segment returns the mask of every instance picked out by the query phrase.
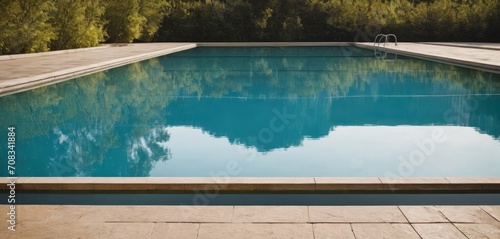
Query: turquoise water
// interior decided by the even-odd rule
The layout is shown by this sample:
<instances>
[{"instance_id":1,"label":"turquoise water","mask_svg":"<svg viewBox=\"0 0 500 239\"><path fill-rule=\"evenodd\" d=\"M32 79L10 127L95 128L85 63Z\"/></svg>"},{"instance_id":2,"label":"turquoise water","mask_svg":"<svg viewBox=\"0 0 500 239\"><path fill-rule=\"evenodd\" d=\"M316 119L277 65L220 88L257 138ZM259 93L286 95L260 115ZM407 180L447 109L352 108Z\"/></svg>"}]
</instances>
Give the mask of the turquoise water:
<instances>
[{"instance_id":1,"label":"turquoise water","mask_svg":"<svg viewBox=\"0 0 500 239\"><path fill-rule=\"evenodd\" d=\"M284 176L381 177L386 176L419 177L500 177L500 75L401 56L394 62L375 59L373 52L349 47L253 47L247 48L199 48L128 65L49 86L0 98L0 145L7 147L7 127L16 126L16 176ZM1 150L0 176L7 176L7 151Z\"/></svg>"}]
</instances>

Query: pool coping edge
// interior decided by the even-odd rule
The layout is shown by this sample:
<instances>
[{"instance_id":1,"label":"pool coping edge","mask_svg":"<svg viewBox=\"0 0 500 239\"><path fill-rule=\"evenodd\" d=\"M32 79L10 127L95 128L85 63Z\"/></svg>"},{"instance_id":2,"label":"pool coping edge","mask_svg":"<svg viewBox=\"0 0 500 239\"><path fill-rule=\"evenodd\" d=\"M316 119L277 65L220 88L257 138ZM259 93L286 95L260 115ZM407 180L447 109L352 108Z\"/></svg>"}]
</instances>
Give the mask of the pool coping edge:
<instances>
[{"instance_id":1,"label":"pool coping edge","mask_svg":"<svg viewBox=\"0 0 500 239\"><path fill-rule=\"evenodd\" d=\"M468 178L455 177L417 178L391 178L363 177L356 178L352 177L217 177L95 177L0 177L0 190L9 190L11 184L15 181L15 189L27 191L33 190L50 191L176 191L295 191L376 191L383 192L406 191L500 191L500 177Z\"/></svg>"}]
</instances>

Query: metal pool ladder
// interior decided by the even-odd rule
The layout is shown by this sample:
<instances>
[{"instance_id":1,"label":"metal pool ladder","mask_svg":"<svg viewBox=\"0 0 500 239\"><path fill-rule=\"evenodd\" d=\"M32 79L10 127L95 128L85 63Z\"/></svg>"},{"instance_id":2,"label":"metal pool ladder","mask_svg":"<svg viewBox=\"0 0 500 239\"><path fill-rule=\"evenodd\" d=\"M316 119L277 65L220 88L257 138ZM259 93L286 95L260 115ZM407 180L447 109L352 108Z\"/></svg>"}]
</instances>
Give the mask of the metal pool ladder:
<instances>
[{"instance_id":1,"label":"metal pool ladder","mask_svg":"<svg viewBox=\"0 0 500 239\"><path fill-rule=\"evenodd\" d=\"M393 37L394 39L395 46L397 46L397 37L393 34L378 34L375 39L374 41L374 53L376 58L381 60L388 61L396 61L397 59L397 54L395 53L390 53L394 55L393 59L388 57L388 52L386 46L389 43L390 37ZM383 48L379 47L382 42L383 44Z\"/></svg>"},{"instance_id":2,"label":"metal pool ladder","mask_svg":"<svg viewBox=\"0 0 500 239\"><path fill-rule=\"evenodd\" d=\"M385 47L389 42L390 40L390 37L392 37L394 38L395 46L397 46L397 39L396 35L392 34L378 34L375 39L374 42L374 47L377 43L379 47L382 42L383 44L384 49Z\"/></svg>"}]
</instances>

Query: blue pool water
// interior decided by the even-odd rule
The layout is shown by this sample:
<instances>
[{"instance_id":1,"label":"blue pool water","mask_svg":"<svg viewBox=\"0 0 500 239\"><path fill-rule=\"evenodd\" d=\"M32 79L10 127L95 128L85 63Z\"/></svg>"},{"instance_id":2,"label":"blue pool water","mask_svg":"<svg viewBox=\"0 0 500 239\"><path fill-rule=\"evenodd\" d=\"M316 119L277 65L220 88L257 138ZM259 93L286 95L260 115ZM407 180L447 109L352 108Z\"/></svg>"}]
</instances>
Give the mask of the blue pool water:
<instances>
[{"instance_id":1,"label":"blue pool water","mask_svg":"<svg viewBox=\"0 0 500 239\"><path fill-rule=\"evenodd\" d=\"M267 47L229 48L199 48L128 65L49 86L0 98L0 146L7 148L7 127L16 126L16 176L235 176L284 176L381 177L386 176L419 177L500 177L500 75L417 59L399 56L395 62L376 59L371 51L348 47ZM0 176L7 176L7 151L1 150Z\"/></svg>"}]
</instances>

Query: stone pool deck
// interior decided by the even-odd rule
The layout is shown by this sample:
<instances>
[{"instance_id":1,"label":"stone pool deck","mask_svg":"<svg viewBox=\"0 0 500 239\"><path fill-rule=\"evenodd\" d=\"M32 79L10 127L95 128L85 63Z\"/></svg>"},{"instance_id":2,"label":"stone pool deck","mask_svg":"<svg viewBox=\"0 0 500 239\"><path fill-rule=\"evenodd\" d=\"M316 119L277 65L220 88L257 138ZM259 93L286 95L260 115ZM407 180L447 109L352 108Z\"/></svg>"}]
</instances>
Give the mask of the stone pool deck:
<instances>
[{"instance_id":1,"label":"stone pool deck","mask_svg":"<svg viewBox=\"0 0 500 239\"><path fill-rule=\"evenodd\" d=\"M383 48L383 44L374 46L374 43L354 43L355 46L365 48L372 49L387 50L390 52L407 55L414 57L453 64L466 67L491 71L495 73L500 73L500 43L431 43L413 43L399 42L397 46L393 43L389 43Z\"/></svg>"},{"instance_id":2,"label":"stone pool deck","mask_svg":"<svg viewBox=\"0 0 500 239\"><path fill-rule=\"evenodd\" d=\"M196 44L188 43L151 43L147 44L115 44L98 47L73 50L65 50L53 52L15 55L0 56L0 96L19 92L85 75L124 65L143 60L196 47Z\"/></svg>"},{"instance_id":3,"label":"stone pool deck","mask_svg":"<svg viewBox=\"0 0 500 239\"><path fill-rule=\"evenodd\" d=\"M83 206L61 205L16 205L16 232L7 231L8 204L0 204L0 212L3 216L0 228L0 238L227 238L413 238L500 238L500 206L273 206ZM500 187L500 178L349 178L249 179L237 178L226 181L208 178L175 179L171 178L156 179L112 178L18 178L16 190L142 190L199 190L214 187L223 190L315 191L322 190L372 190L376 191L393 190L469 190L473 191L492 190L498 191ZM156 43L142 44L109 45L95 48L13 56L0 56L0 96L19 92L130 63L200 46L240 46L244 44L210 43ZM387 49L393 52L476 68L481 68L500 73L500 44L452 43L400 43L397 47L390 44ZM352 45L373 49L373 43L249 43L253 46L289 46ZM7 178L1 178L0 190L7 190Z\"/></svg>"},{"instance_id":4,"label":"stone pool deck","mask_svg":"<svg viewBox=\"0 0 500 239\"><path fill-rule=\"evenodd\" d=\"M500 238L500 206L122 206L18 205L16 232L9 231L4 219L0 228L0 238L118 238L211 239L254 239L334 239L338 238L357 239L371 239L394 238L408 239L447 238L453 239ZM9 208L0 204L0 212L6 220Z\"/></svg>"}]
</instances>

